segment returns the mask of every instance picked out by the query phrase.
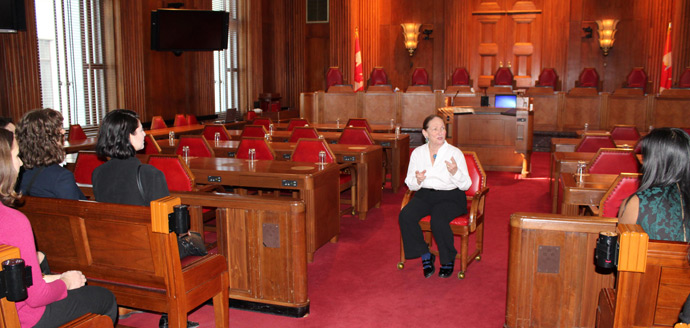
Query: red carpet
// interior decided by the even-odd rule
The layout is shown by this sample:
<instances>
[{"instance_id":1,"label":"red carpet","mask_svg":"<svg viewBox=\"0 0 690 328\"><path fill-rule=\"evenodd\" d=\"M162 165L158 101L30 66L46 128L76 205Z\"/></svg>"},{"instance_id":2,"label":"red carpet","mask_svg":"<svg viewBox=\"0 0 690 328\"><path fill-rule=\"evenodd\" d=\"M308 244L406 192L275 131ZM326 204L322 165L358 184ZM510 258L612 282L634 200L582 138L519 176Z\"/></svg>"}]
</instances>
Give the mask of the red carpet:
<instances>
[{"instance_id":1,"label":"red carpet","mask_svg":"<svg viewBox=\"0 0 690 328\"><path fill-rule=\"evenodd\" d=\"M345 216L342 220L340 241L334 244L327 244L315 253L315 262L308 267L311 310L307 317L299 319L230 309L230 327L435 327L439 326L460 327L500 327L504 324L508 254L509 215L517 211L549 212L548 181L549 153L534 153L531 178L522 179L514 173L498 172L487 172L490 190L487 200L484 254L480 262L474 262L469 266L464 280L453 278L443 279L435 275L428 279L423 278L420 259L408 261L403 270L398 270L400 240L397 219L400 203L404 190L394 194L388 189L384 190L382 207L369 211L365 222ZM120 324L136 327L156 327L159 315L142 313L120 320ZM204 327L213 327L213 311L211 306L205 306L190 314L190 320L197 321Z\"/></svg>"}]
</instances>

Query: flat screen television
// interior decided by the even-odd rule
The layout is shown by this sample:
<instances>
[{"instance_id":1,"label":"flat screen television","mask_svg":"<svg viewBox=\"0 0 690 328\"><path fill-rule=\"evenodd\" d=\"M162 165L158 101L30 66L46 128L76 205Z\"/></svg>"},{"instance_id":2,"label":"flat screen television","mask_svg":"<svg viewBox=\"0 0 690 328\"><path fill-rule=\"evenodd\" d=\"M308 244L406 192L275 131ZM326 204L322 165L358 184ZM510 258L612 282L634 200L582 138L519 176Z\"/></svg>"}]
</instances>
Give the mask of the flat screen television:
<instances>
[{"instance_id":1,"label":"flat screen television","mask_svg":"<svg viewBox=\"0 0 690 328\"><path fill-rule=\"evenodd\" d=\"M18 31L25 31L26 29L25 5L23 0L0 0L0 33L14 33Z\"/></svg>"},{"instance_id":2,"label":"flat screen television","mask_svg":"<svg viewBox=\"0 0 690 328\"><path fill-rule=\"evenodd\" d=\"M511 94L496 94L495 96L495 100L494 107L499 108L516 108L517 106L517 95Z\"/></svg>"},{"instance_id":3,"label":"flat screen television","mask_svg":"<svg viewBox=\"0 0 690 328\"><path fill-rule=\"evenodd\" d=\"M190 10L173 9L159 9L151 12L151 50L180 52L185 51L210 51L227 49L228 41L229 13L222 11Z\"/></svg>"}]
</instances>

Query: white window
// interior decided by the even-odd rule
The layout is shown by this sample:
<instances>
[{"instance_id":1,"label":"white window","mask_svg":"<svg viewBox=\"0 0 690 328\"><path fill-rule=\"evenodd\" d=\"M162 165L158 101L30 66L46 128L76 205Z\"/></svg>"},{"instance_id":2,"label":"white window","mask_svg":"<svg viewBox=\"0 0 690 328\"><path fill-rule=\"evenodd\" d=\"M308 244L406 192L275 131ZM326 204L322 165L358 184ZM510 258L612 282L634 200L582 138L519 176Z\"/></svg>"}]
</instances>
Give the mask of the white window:
<instances>
[{"instance_id":1,"label":"white window","mask_svg":"<svg viewBox=\"0 0 690 328\"><path fill-rule=\"evenodd\" d=\"M230 20L229 18L228 49L221 51L214 51L214 70L215 92L215 113L225 112L229 108L239 108L239 70L238 47L238 34L239 28L237 6L238 0L213 0L212 9L229 12Z\"/></svg>"},{"instance_id":2,"label":"white window","mask_svg":"<svg viewBox=\"0 0 690 328\"><path fill-rule=\"evenodd\" d=\"M42 106L52 108L61 111L65 119L63 124L97 125L106 112L107 100L106 73L102 27L102 0L35 0L41 80Z\"/></svg>"}]
</instances>

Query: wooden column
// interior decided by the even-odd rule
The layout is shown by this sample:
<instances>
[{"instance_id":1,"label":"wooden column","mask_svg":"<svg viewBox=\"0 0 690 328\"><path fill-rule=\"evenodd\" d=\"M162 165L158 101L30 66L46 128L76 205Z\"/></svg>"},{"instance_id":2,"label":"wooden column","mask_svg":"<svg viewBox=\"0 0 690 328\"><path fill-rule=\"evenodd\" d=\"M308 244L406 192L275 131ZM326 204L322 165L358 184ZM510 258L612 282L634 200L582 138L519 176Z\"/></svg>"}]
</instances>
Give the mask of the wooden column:
<instances>
[{"instance_id":1,"label":"wooden column","mask_svg":"<svg viewBox=\"0 0 690 328\"><path fill-rule=\"evenodd\" d=\"M690 0L675 0L675 7L673 10L672 41L673 57L673 80L674 84L677 83L681 73L685 70L685 68L690 66Z\"/></svg>"},{"instance_id":2,"label":"wooden column","mask_svg":"<svg viewBox=\"0 0 690 328\"><path fill-rule=\"evenodd\" d=\"M444 80L447 85L455 69L461 67L466 67L468 72L472 72L471 54L473 50L469 47L468 26L468 21L471 16L471 1L446 1L445 30L444 46L445 50L444 64L445 68L444 73ZM471 77L476 82L478 78Z\"/></svg>"},{"instance_id":3,"label":"wooden column","mask_svg":"<svg viewBox=\"0 0 690 328\"><path fill-rule=\"evenodd\" d=\"M382 58L380 58L380 49L379 45L382 40L380 40L380 16L381 0L359 0L358 16L359 22L354 26L359 26L360 39L360 43L362 50L363 69L365 88L369 75L374 67L382 65Z\"/></svg>"},{"instance_id":4,"label":"wooden column","mask_svg":"<svg viewBox=\"0 0 690 328\"><path fill-rule=\"evenodd\" d=\"M352 14L352 1L348 0L331 0L329 9L330 11L329 34L330 38L329 51L329 66L335 66L339 67L345 84L352 84L354 87L354 28L351 24Z\"/></svg>"}]
</instances>

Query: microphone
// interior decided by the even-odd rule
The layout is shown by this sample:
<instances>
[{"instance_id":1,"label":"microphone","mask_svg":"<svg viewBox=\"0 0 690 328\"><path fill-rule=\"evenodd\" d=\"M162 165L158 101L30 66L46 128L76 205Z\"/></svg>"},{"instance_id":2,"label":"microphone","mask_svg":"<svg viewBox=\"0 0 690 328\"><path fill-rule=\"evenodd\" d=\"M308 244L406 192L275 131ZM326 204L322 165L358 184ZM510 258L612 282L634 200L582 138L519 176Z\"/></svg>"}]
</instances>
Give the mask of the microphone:
<instances>
[{"instance_id":1,"label":"microphone","mask_svg":"<svg viewBox=\"0 0 690 328\"><path fill-rule=\"evenodd\" d=\"M451 106L454 106L454 101L456 96L459 94L460 90L459 87L458 89L453 97L451 101Z\"/></svg>"}]
</instances>

